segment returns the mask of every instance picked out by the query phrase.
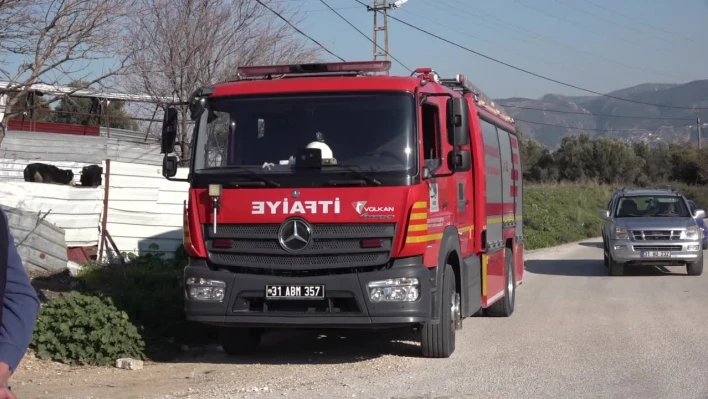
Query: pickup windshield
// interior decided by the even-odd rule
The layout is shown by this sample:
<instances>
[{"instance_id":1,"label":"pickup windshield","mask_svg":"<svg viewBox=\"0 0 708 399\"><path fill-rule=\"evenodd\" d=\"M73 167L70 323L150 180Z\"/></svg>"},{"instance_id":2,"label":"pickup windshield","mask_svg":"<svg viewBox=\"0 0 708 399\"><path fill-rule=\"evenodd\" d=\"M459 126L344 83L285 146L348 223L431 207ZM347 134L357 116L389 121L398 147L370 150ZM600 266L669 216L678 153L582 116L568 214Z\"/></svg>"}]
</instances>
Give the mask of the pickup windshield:
<instances>
[{"instance_id":1,"label":"pickup windshield","mask_svg":"<svg viewBox=\"0 0 708 399\"><path fill-rule=\"evenodd\" d=\"M616 217L692 217L685 202L680 196L670 196L672 195L660 196L629 196L620 198L616 212Z\"/></svg>"},{"instance_id":2,"label":"pickup windshield","mask_svg":"<svg viewBox=\"0 0 708 399\"><path fill-rule=\"evenodd\" d=\"M415 102L412 94L401 92L358 93L347 92L283 95L237 96L217 98L210 100L197 128L194 158L195 171L210 169L228 169L238 175L240 169L247 168L253 172L272 175L293 173L293 165L297 151L308 147L322 149L323 166L322 173L355 169L365 173L376 172L416 171L417 165L415 131Z\"/></svg>"}]
</instances>

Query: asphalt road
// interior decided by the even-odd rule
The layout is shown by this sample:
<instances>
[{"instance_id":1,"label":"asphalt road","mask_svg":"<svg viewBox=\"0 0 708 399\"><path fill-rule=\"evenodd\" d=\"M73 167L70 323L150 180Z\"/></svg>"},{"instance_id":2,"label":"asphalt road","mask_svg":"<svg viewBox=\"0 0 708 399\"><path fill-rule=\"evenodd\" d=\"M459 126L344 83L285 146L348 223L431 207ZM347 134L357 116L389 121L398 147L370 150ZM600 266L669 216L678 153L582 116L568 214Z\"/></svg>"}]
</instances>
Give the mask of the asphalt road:
<instances>
[{"instance_id":1,"label":"asphalt road","mask_svg":"<svg viewBox=\"0 0 708 399\"><path fill-rule=\"evenodd\" d=\"M227 381L183 392L179 397L219 398L267 396L284 396L296 398L328 397L427 398L683 398L708 398L708 274L689 278L682 267L629 269L624 277L607 277L603 265L599 239L527 253L525 282L518 290L515 314L509 318L472 318L465 321L463 330L459 332L456 352L448 359L420 359L415 344L408 342L373 343L369 340L341 336L338 345L335 338L319 336L324 352L316 356L318 338L308 345L308 337L277 336L265 344L263 358L277 361L280 351L294 356L303 351L327 366L319 367L291 364L276 375L264 376L245 390L243 382L231 384ZM347 359L358 351L337 348L361 344L363 356L359 359ZM378 362L368 358L377 350L389 355ZM346 368L336 362L340 361L350 363Z\"/></svg>"}]
</instances>

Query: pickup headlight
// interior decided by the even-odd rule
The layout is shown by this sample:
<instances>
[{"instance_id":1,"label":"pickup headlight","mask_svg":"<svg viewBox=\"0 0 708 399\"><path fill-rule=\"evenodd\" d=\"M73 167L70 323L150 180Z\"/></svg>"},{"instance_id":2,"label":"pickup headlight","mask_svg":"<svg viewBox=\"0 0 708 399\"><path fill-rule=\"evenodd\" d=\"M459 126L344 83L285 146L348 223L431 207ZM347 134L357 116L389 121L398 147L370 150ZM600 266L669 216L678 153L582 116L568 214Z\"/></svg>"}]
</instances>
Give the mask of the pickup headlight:
<instances>
[{"instance_id":1,"label":"pickup headlight","mask_svg":"<svg viewBox=\"0 0 708 399\"><path fill-rule=\"evenodd\" d=\"M681 234L681 239L690 240L698 240L701 236L701 229L696 226L692 226L688 228Z\"/></svg>"},{"instance_id":2,"label":"pickup headlight","mask_svg":"<svg viewBox=\"0 0 708 399\"><path fill-rule=\"evenodd\" d=\"M623 227L619 226L615 226L614 236L617 240L618 239L624 240L629 239L629 235L627 229Z\"/></svg>"}]
</instances>

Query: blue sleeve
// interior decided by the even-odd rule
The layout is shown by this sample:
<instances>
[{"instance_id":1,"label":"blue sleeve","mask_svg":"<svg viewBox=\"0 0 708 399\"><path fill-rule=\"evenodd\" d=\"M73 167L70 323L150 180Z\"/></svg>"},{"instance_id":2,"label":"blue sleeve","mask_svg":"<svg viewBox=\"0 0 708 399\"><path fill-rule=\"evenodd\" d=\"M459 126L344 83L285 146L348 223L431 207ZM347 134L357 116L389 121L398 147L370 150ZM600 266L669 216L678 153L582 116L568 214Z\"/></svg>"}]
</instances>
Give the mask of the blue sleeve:
<instances>
[{"instance_id":1,"label":"blue sleeve","mask_svg":"<svg viewBox=\"0 0 708 399\"><path fill-rule=\"evenodd\" d=\"M0 331L0 361L9 365L10 369L14 372L25 354L31 341L35 323L40 306L36 291L31 285L14 242L12 235L8 232L9 243L7 265L7 278ZM7 221L7 216L1 208L2 217Z\"/></svg>"}]
</instances>

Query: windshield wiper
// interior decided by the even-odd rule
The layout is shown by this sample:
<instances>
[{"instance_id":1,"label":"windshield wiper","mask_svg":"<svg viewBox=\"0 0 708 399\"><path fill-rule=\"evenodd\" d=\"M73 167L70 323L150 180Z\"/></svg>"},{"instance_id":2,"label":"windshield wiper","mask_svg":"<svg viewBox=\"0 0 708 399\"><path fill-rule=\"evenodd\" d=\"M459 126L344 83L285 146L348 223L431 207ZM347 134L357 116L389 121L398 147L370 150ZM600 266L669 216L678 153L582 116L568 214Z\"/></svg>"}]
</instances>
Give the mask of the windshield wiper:
<instances>
[{"instance_id":1,"label":"windshield wiper","mask_svg":"<svg viewBox=\"0 0 708 399\"><path fill-rule=\"evenodd\" d=\"M256 179L272 187L280 187L281 184L269 178L264 176L245 166L227 166L225 167L208 168L214 171L231 170L236 170L243 171L247 173L249 177Z\"/></svg>"},{"instance_id":2,"label":"windshield wiper","mask_svg":"<svg viewBox=\"0 0 708 399\"><path fill-rule=\"evenodd\" d=\"M371 184L379 186L382 185L382 182L375 178L367 175L359 171L352 167L346 165L336 164L334 165L330 165L327 167L339 167L344 169L348 171L356 176L362 180ZM342 181L330 181L332 182L340 182Z\"/></svg>"}]
</instances>

